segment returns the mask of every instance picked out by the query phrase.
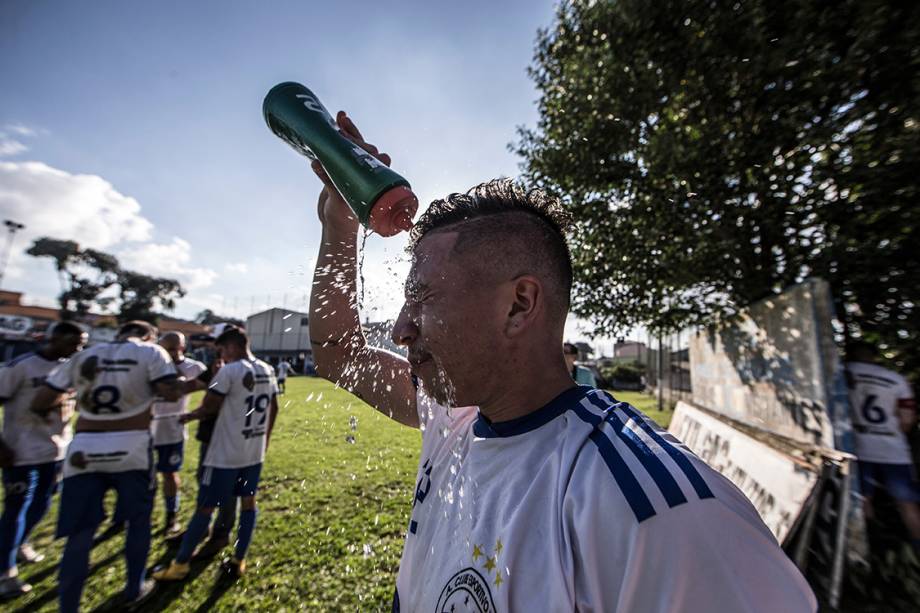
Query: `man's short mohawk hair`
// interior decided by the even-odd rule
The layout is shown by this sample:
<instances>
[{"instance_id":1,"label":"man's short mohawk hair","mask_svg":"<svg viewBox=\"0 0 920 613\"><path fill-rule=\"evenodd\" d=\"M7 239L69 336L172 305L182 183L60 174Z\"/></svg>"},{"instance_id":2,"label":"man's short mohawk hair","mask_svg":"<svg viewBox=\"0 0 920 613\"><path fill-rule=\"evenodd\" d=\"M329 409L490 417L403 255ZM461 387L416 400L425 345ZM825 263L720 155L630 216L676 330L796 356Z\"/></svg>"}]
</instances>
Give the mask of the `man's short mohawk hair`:
<instances>
[{"instance_id":1,"label":"man's short mohawk hair","mask_svg":"<svg viewBox=\"0 0 920 613\"><path fill-rule=\"evenodd\" d=\"M572 221L570 214L557 199L539 189L528 189L508 178L493 180L477 185L464 194L452 193L445 198L433 201L411 230L410 235L410 250L429 232L474 219L488 216L518 212L533 215L543 220L564 239L570 229Z\"/></svg>"}]
</instances>

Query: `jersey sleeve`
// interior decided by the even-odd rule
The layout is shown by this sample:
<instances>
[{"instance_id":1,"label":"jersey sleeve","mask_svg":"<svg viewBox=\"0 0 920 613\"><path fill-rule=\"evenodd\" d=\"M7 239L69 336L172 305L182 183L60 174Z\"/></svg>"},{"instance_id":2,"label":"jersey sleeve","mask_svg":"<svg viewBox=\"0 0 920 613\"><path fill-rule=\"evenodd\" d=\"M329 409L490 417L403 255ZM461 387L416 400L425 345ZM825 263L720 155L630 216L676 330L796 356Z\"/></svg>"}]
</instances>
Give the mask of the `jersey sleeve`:
<instances>
[{"instance_id":1,"label":"jersey sleeve","mask_svg":"<svg viewBox=\"0 0 920 613\"><path fill-rule=\"evenodd\" d=\"M278 395L280 391L277 378L270 368L269 368L270 380L271 395Z\"/></svg>"},{"instance_id":2,"label":"jersey sleeve","mask_svg":"<svg viewBox=\"0 0 920 613\"><path fill-rule=\"evenodd\" d=\"M0 369L0 402L5 402L15 396L21 385L23 380L22 369L12 365L5 364Z\"/></svg>"},{"instance_id":3,"label":"jersey sleeve","mask_svg":"<svg viewBox=\"0 0 920 613\"><path fill-rule=\"evenodd\" d=\"M167 352L161 347L157 345L152 345L148 354L147 365L147 374L148 380L151 384L177 377L177 371L175 365Z\"/></svg>"},{"instance_id":4,"label":"jersey sleeve","mask_svg":"<svg viewBox=\"0 0 920 613\"><path fill-rule=\"evenodd\" d=\"M209 392L213 392L221 396L226 396L230 391L232 380L231 373L230 371L232 366L229 364L223 366L212 379L208 389Z\"/></svg>"},{"instance_id":5,"label":"jersey sleeve","mask_svg":"<svg viewBox=\"0 0 920 613\"><path fill-rule=\"evenodd\" d=\"M63 362L54 368L47 376L45 380L46 385L59 392L66 392L74 386L73 371L76 360L72 358Z\"/></svg>"},{"instance_id":6,"label":"jersey sleeve","mask_svg":"<svg viewBox=\"0 0 920 613\"><path fill-rule=\"evenodd\" d=\"M746 498L729 483L711 469L705 480L715 494L710 498L692 498L672 507L657 504L641 514L644 502L657 499L646 484L626 479L622 465L614 475L609 464L589 442L576 465L568 490L563 499L564 547L568 548L574 591L575 611L662 611L691 613L700 611L791 612L815 612L817 605L808 584L781 549ZM701 461L696 468L704 470Z\"/></svg>"}]
</instances>

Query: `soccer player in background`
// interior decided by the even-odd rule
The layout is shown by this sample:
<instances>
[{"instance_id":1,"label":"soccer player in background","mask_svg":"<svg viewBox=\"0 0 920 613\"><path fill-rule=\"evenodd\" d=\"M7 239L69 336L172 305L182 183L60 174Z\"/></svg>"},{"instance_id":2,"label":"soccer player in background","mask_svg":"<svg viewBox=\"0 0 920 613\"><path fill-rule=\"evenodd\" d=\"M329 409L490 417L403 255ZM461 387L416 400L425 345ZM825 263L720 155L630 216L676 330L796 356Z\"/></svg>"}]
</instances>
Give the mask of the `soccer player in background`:
<instances>
[{"instance_id":1,"label":"soccer player in background","mask_svg":"<svg viewBox=\"0 0 920 613\"><path fill-rule=\"evenodd\" d=\"M393 611L673 611L805 612L817 609L813 593L744 495L734 485L632 407L595 388L575 384L561 352L569 304L573 268L565 237L566 215L560 204L540 191L525 191L508 181L494 181L432 203L411 231L412 266L405 287L405 302L393 329L393 339L408 350L408 359L367 345L355 303L358 222L316 161L313 167L325 184L318 206L323 232L311 299L311 339L317 371L399 422L424 430L414 503L394 593ZM390 158L365 143L346 114L337 114L342 132L388 165Z\"/></svg>"},{"instance_id":2,"label":"soccer player in background","mask_svg":"<svg viewBox=\"0 0 920 613\"><path fill-rule=\"evenodd\" d=\"M563 348L563 352L567 367L571 374L573 380L577 383L593 387L597 386L596 380L594 374L588 369L576 364L578 356L578 350L575 344L569 343L564 343Z\"/></svg>"},{"instance_id":3,"label":"soccer player in background","mask_svg":"<svg viewBox=\"0 0 920 613\"><path fill-rule=\"evenodd\" d=\"M290 364L285 359L280 358L276 369L277 381L279 389L279 394L285 394L285 385L288 374L292 373L293 369Z\"/></svg>"},{"instance_id":4,"label":"soccer player in background","mask_svg":"<svg viewBox=\"0 0 920 613\"><path fill-rule=\"evenodd\" d=\"M179 492L180 480L179 473L183 462L185 441L188 437L187 428L178 418L187 411L188 395L184 394L176 403L160 400L155 401L152 408L153 415L151 428L156 456L156 470L162 475L164 500L166 512L165 531L167 538L176 535L180 529L177 515L180 507ZM204 364L185 356L186 338L181 332L167 332L159 339L159 345L165 349L173 361L179 374L189 382L186 389L192 391L207 388L207 368Z\"/></svg>"},{"instance_id":5,"label":"soccer player in background","mask_svg":"<svg viewBox=\"0 0 920 613\"><path fill-rule=\"evenodd\" d=\"M898 510L916 551L920 551L920 490L906 434L917 424L916 402L909 382L899 374L877 364L877 349L869 343L858 341L848 347L846 369L861 488L865 501L866 517L873 516L872 499L877 489L881 488L887 491L895 501Z\"/></svg>"},{"instance_id":6,"label":"soccer player in background","mask_svg":"<svg viewBox=\"0 0 920 613\"><path fill-rule=\"evenodd\" d=\"M95 531L104 518L104 496L110 488L118 494L114 522L127 521L125 550L127 577L124 595L125 606L136 606L152 593L155 583L144 578L151 535L150 519L156 486L151 455L151 405L158 396L169 401L177 401L185 391L184 381L178 378L173 361L163 348L155 344L156 329L144 321L132 321L121 325L114 342L97 344L75 355L52 371L30 406L33 411L45 415L60 403L69 388L76 388L78 417L75 434L67 452L56 536L67 538L59 573L59 609L65 613L77 611L89 567L89 556Z\"/></svg>"},{"instance_id":7,"label":"soccer player in background","mask_svg":"<svg viewBox=\"0 0 920 613\"><path fill-rule=\"evenodd\" d=\"M188 526L175 559L168 567L154 573L153 578L162 581L178 581L186 578L190 571L190 562L195 548L208 531L211 515L217 506L242 497L235 554L222 566L227 573L238 577L245 572L245 556L253 535L256 519L256 494L267 447L278 409L276 380L272 367L251 354L248 336L240 328L229 328L215 340L225 364L211 382L201 406L183 417L184 422L217 413L217 420L204 462L197 509Z\"/></svg>"},{"instance_id":8,"label":"soccer player in background","mask_svg":"<svg viewBox=\"0 0 920 613\"><path fill-rule=\"evenodd\" d=\"M48 341L36 351L25 354L0 367L0 401L4 406L3 434L0 438L0 465L3 473L4 505L0 525L0 599L28 593L32 587L18 578L17 557L26 562L39 562L45 557L32 549L27 540L33 528L44 517L59 482L63 459L72 434L69 422L73 412L73 402L69 398L43 419L29 410L33 399L50 372L85 345L88 335L75 324L60 321L50 331Z\"/></svg>"}]
</instances>

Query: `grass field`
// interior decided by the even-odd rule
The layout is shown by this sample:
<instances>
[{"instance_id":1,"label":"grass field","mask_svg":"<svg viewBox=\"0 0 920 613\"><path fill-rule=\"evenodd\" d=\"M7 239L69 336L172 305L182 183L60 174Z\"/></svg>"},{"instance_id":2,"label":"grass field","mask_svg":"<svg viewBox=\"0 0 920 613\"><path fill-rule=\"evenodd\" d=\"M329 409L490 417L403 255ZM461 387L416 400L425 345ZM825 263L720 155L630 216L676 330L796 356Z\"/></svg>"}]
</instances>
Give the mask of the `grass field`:
<instances>
[{"instance_id":1,"label":"grass field","mask_svg":"<svg viewBox=\"0 0 920 613\"><path fill-rule=\"evenodd\" d=\"M235 583L221 579L217 560L192 565L192 578L182 584L162 586L145 611L259 610L389 611L397 567L411 507L411 495L420 446L420 433L389 420L355 398L320 379L290 378L286 395L281 397L281 410L263 473L258 497L259 513L254 539L248 555L249 573ZM56 501L48 517L39 525L31 540L48 557L38 565L20 567L23 578L35 587L29 596L0 604L2 611L56 611L57 567L64 542L52 540L57 509ZM117 597L124 583L123 535L118 535L94 547L89 578L83 596L83 610L117 610ZM182 518L185 522L193 511L198 444L193 438L187 443L182 489ZM165 564L173 555L159 534L163 521L162 495L158 492L154 515L154 539L147 565ZM655 406L653 399L633 393L615 393L618 399L628 401L644 411ZM664 425L670 415L648 410L648 414ZM357 428L352 430L350 417L356 417Z\"/></svg>"}]
</instances>

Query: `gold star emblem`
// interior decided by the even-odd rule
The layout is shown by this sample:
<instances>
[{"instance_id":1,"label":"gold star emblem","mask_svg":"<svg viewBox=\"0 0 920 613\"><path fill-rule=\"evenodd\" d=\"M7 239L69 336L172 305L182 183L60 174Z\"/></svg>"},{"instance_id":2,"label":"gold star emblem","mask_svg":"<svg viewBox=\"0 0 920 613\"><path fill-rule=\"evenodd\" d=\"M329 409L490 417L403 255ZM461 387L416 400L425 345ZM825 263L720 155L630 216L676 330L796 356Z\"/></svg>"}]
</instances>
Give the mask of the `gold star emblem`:
<instances>
[{"instance_id":1,"label":"gold star emblem","mask_svg":"<svg viewBox=\"0 0 920 613\"><path fill-rule=\"evenodd\" d=\"M504 581L502 577L501 571L499 570L496 575L496 576L494 580L494 584L496 587L500 587L500 586Z\"/></svg>"},{"instance_id":2,"label":"gold star emblem","mask_svg":"<svg viewBox=\"0 0 920 613\"><path fill-rule=\"evenodd\" d=\"M503 549L503 545L500 538L497 541L495 548L496 555L500 554L501 553Z\"/></svg>"},{"instance_id":3,"label":"gold star emblem","mask_svg":"<svg viewBox=\"0 0 920 613\"><path fill-rule=\"evenodd\" d=\"M474 561L478 561L479 558L483 556L482 548L478 545L474 545L474 550L473 548L472 556Z\"/></svg>"},{"instance_id":4,"label":"gold star emblem","mask_svg":"<svg viewBox=\"0 0 920 613\"><path fill-rule=\"evenodd\" d=\"M484 565L487 571L491 572L496 566L496 562L497 562L496 558L493 556L494 557L489 557L486 561Z\"/></svg>"}]
</instances>

